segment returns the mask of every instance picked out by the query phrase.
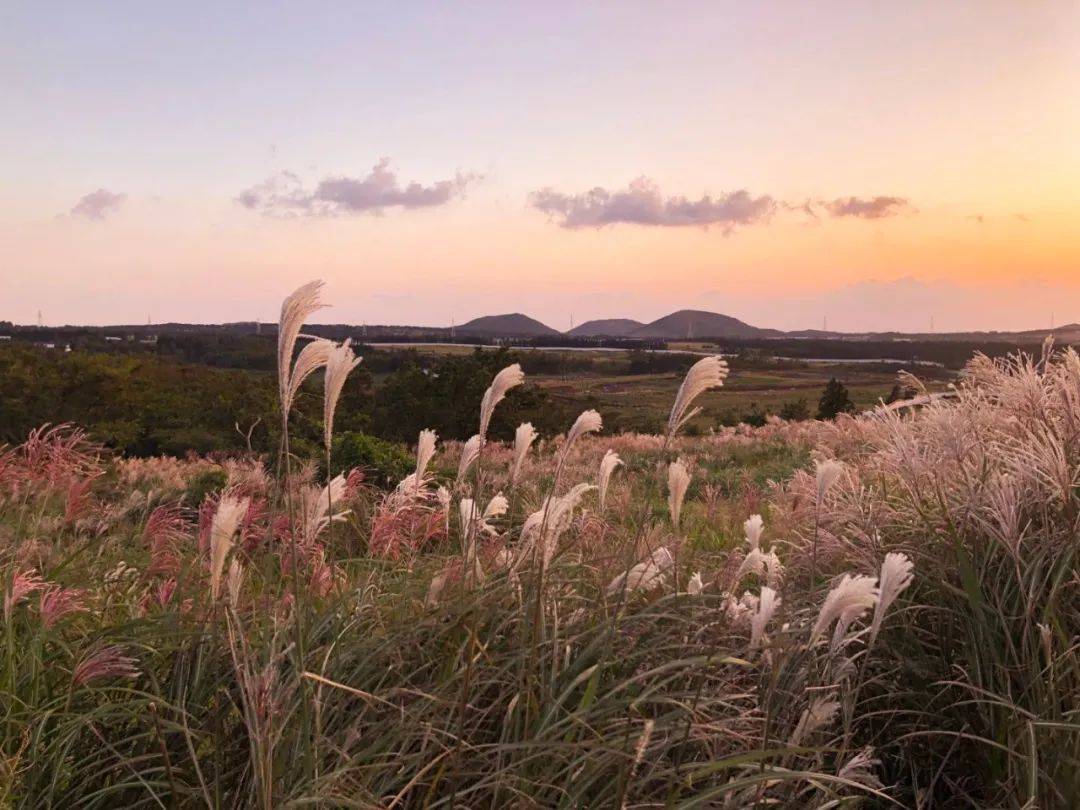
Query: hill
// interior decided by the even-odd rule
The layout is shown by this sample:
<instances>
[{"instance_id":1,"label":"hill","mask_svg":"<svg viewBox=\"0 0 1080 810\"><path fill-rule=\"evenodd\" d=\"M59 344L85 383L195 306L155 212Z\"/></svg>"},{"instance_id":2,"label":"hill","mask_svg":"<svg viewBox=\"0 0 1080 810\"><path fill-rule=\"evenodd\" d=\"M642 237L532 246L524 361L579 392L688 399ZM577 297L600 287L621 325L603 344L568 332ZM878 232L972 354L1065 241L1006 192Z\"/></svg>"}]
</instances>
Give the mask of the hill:
<instances>
[{"instance_id":1,"label":"hill","mask_svg":"<svg viewBox=\"0 0 1080 810\"><path fill-rule=\"evenodd\" d=\"M761 337L776 336L784 334L776 330L755 327L730 316L705 311L689 310L680 310L657 320L633 332L632 337L640 337L676 339L728 337Z\"/></svg>"},{"instance_id":2,"label":"hill","mask_svg":"<svg viewBox=\"0 0 1080 810\"><path fill-rule=\"evenodd\" d=\"M534 319L520 313L478 317L456 328L462 334L496 337L536 337L557 336L561 333Z\"/></svg>"},{"instance_id":3,"label":"hill","mask_svg":"<svg viewBox=\"0 0 1080 810\"><path fill-rule=\"evenodd\" d=\"M568 331L566 335L581 337L627 337L646 325L633 319L619 318L611 319L600 319L587 321Z\"/></svg>"}]
</instances>

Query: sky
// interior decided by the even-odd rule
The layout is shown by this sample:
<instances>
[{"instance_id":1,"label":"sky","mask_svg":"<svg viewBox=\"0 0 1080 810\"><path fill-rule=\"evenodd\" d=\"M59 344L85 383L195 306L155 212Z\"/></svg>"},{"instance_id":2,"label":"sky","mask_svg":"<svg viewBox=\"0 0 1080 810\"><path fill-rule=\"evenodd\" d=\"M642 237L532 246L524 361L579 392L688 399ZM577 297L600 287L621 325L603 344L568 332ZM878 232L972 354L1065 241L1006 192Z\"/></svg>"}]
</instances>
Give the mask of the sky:
<instances>
[{"instance_id":1,"label":"sky","mask_svg":"<svg viewBox=\"0 0 1080 810\"><path fill-rule=\"evenodd\" d=\"M1038 328L1080 320L1080 2L795 2L145 3L38 2L0 5L0 320L53 324L275 320L281 298L305 280L326 280L327 322L445 325L481 315L521 311L562 330L590 318L628 317L649 321L682 307L723 312L763 327L796 328L938 330Z\"/></svg>"}]
</instances>

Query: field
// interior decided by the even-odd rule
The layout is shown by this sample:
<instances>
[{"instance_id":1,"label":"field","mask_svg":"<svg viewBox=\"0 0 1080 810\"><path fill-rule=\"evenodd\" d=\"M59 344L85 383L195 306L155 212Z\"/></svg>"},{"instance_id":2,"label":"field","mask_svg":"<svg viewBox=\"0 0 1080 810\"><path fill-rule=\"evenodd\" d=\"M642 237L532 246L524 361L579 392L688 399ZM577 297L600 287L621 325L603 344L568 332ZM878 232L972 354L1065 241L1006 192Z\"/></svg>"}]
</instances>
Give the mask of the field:
<instances>
[{"instance_id":1,"label":"field","mask_svg":"<svg viewBox=\"0 0 1080 810\"><path fill-rule=\"evenodd\" d=\"M605 375L599 369L533 378L514 363L489 377L481 397L444 406L469 409L475 436L465 442L419 433L412 472L388 490L328 462L355 358L349 345L312 341L296 353L296 334L318 300L319 286L309 284L283 305L279 357L280 451L140 458L109 453L74 425L43 428L0 454L0 542L4 595L0 804L15 807L626 807L943 807L1067 808L1080 803L1080 579L1076 564L1080 501L1080 356L1070 350L1002 360L974 357L951 400L836 419L721 426L714 416L774 397L811 399L834 369L747 367L702 357L685 374ZM540 437L526 424L505 442L487 438L488 426L540 389L584 406L557 436ZM315 443L290 442L309 373L323 378ZM895 382L891 371L844 368L856 404L869 406ZM611 433L610 421L655 421L652 432Z\"/></svg>"}]
</instances>

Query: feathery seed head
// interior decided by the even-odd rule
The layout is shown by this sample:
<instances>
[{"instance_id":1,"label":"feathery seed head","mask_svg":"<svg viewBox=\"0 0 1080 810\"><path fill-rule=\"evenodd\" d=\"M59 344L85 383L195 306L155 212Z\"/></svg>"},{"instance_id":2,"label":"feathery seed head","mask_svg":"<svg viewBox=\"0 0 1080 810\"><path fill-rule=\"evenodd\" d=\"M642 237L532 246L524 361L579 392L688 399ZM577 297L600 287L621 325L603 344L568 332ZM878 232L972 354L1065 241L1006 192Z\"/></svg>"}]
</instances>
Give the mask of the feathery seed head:
<instances>
[{"instance_id":1,"label":"feathery seed head","mask_svg":"<svg viewBox=\"0 0 1080 810\"><path fill-rule=\"evenodd\" d=\"M303 324L312 313L325 306L320 300L320 294L323 283L320 279L301 286L283 301L279 320L277 360L280 398L284 412L291 381L291 365L293 352L297 337Z\"/></svg>"},{"instance_id":2,"label":"feathery seed head","mask_svg":"<svg viewBox=\"0 0 1080 810\"><path fill-rule=\"evenodd\" d=\"M753 514L743 524L746 539L751 549L756 549L760 548L760 542L763 530L763 520L761 514Z\"/></svg>"},{"instance_id":3,"label":"feathery seed head","mask_svg":"<svg viewBox=\"0 0 1080 810\"><path fill-rule=\"evenodd\" d=\"M913 564L907 556L901 553L892 552L887 554L881 567L879 582L879 597L875 606L871 627L869 643L873 643L879 632L887 610L895 600L910 584L913 578Z\"/></svg>"},{"instance_id":4,"label":"feathery seed head","mask_svg":"<svg viewBox=\"0 0 1080 810\"><path fill-rule=\"evenodd\" d=\"M456 479L457 482L461 482L477 459L480 453L482 441L482 438L478 433L469 438L465 443L462 448Z\"/></svg>"},{"instance_id":5,"label":"feathery seed head","mask_svg":"<svg viewBox=\"0 0 1080 810\"><path fill-rule=\"evenodd\" d=\"M356 356L350 346L351 340L347 339L340 344L333 347L326 362L324 390L324 445L328 452L331 446L333 431L333 421L338 401L349 373L361 362L362 358Z\"/></svg>"},{"instance_id":6,"label":"feathery seed head","mask_svg":"<svg viewBox=\"0 0 1080 810\"><path fill-rule=\"evenodd\" d=\"M828 459L815 462L815 469L817 489L817 497L819 504L831 488L838 480L844 470L844 465L840 462L834 459Z\"/></svg>"},{"instance_id":7,"label":"feathery seed head","mask_svg":"<svg viewBox=\"0 0 1080 810\"><path fill-rule=\"evenodd\" d=\"M481 440L485 440L490 423L495 407L503 400L510 389L523 383L525 376L519 364L515 363L501 370L494 378L490 386L485 392L481 401L479 433Z\"/></svg>"},{"instance_id":8,"label":"feathery seed head","mask_svg":"<svg viewBox=\"0 0 1080 810\"><path fill-rule=\"evenodd\" d=\"M691 409L692 402L705 391L722 386L728 374L728 365L720 356L711 356L702 359L693 365L685 377L676 396L669 418L667 432L668 438L673 437L684 424L699 411Z\"/></svg>"},{"instance_id":9,"label":"feathery seed head","mask_svg":"<svg viewBox=\"0 0 1080 810\"><path fill-rule=\"evenodd\" d=\"M685 462L681 458L668 466L668 487L669 491L668 500L669 511L673 526L678 530L680 521L682 506L691 478Z\"/></svg>"},{"instance_id":10,"label":"feathery seed head","mask_svg":"<svg viewBox=\"0 0 1080 810\"><path fill-rule=\"evenodd\" d=\"M317 370L326 365L334 349L334 343L328 340L317 338L304 346L298 354L290 372L283 403L286 414L291 410L301 386L306 379Z\"/></svg>"},{"instance_id":11,"label":"feathery seed head","mask_svg":"<svg viewBox=\"0 0 1080 810\"><path fill-rule=\"evenodd\" d=\"M811 643L818 641L825 630L836 620L837 624L835 641L839 642L852 622L874 607L878 599L877 578L869 576L845 574L838 584L827 595L811 632Z\"/></svg>"},{"instance_id":12,"label":"feathery seed head","mask_svg":"<svg viewBox=\"0 0 1080 810\"><path fill-rule=\"evenodd\" d=\"M221 584L225 561L233 544L233 539L248 509L250 499L226 495L221 498L211 524L210 533L210 583L211 599L216 601L220 594Z\"/></svg>"},{"instance_id":13,"label":"feathery seed head","mask_svg":"<svg viewBox=\"0 0 1080 810\"><path fill-rule=\"evenodd\" d=\"M766 640L765 629L782 601L775 590L767 586L762 588L756 611L751 618L751 635L750 644L751 648L755 648Z\"/></svg>"},{"instance_id":14,"label":"feathery seed head","mask_svg":"<svg viewBox=\"0 0 1080 810\"><path fill-rule=\"evenodd\" d=\"M519 476L523 462L538 434L531 423L526 422L518 426L515 433L512 464L509 479L511 486L515 485Z\"/></svg>"},{"instance_id":15,"label":"feathery seed head","mask_svg":"<svg viewBox=\"0 0 1080 810\"><path fill-rule=\"evenodd\" d=\"M607 492L611 477L616 467L623 463L617 453L610 449L608 449L602 459L600 465L598 479L598 499L599 511L602 513L604 509Z\"/></svg>"}]
</instances>

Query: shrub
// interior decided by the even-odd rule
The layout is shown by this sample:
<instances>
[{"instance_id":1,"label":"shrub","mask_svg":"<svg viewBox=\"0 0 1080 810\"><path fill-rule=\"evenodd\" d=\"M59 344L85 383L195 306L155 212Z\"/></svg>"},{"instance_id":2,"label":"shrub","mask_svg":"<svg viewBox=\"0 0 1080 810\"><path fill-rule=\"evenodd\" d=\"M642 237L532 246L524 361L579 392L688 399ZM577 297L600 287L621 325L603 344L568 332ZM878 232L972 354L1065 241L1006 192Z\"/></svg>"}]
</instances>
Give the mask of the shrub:
<instances>
[{"instance_id":1,"label":"shrub","mask_svg":"<svg viewBox=\"0 0 1080 810\"><path fill-rule=\"evenodd\" d=\"M410 472L415 463L415 457L401 445L359 432L344 432L334 438L331 462L334 475L355 468L363 471L367 480L381 487L389 487L395 485Z\"/></svg>"}]
</instances>

